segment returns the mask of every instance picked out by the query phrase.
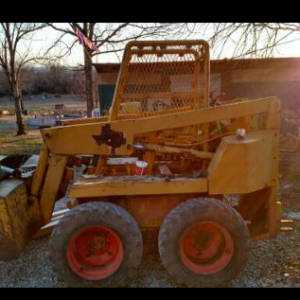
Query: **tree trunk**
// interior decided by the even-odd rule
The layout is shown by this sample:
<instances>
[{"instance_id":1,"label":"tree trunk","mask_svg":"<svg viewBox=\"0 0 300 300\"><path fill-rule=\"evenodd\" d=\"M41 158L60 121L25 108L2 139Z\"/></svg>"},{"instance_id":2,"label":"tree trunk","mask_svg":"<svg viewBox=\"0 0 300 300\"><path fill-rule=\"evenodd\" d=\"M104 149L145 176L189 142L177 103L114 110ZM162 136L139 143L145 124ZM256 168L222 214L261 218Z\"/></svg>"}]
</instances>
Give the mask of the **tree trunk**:
<instances>
[{"instance_id":1,"label":"tree trunk","mask_svg":"<svg viewBox=\"0 0 300 300\"><path fill-rule=\"evenodd\" d=\"M94 107L93 96L93 87L92 60L88 49L86 48L84 52L85 72L85 87L86 91L87 111L87 116L90 117L92 116L92 113L91 113Z\"/></svg>"},{"instance_id":2,"label":"tree trunk","mask_svg":"<svg viewBox=\"0 0 300 300\"><path fill-rule=\"evenodd\" d=\"M18 132L17 130L17 135L22 135L26 134L25 130L25 126L23 121L21 103L21 95L19 91L18 87L14 87L13 90L13 95L15 103L15 110L17 122Z\"/></svg>"},{"instance_id":3,"label":"tree trunk","mask_svg":"<svg viewBox=\"0 0 300 300\"><path fill-rule=\"evenodd\" d=\"M25 110L23 100L21 95L20 97L20 101L21 111L23 115L25 114Z\"/></svg>"}]
</instances>

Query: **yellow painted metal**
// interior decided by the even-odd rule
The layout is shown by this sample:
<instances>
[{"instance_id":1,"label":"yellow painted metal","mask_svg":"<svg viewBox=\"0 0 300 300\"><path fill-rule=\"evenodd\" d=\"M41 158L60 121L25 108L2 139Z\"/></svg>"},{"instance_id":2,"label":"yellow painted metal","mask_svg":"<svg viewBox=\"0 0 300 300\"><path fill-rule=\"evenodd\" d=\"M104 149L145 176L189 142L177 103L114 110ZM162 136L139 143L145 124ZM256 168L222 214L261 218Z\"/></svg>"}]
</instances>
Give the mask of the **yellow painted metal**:
<instances>
[{"instance_id":1,"label":"yellow painted metal","mask_svg":"<svg viewBox=\"0 0 300 300\"><path fill-rule=\"evenodd\" d=\"M125 80L127 72L129 62L130 58L128 55L128 43L124 50L124 52L123 59L121 64L121 68L123 71L118 74L116 89L115 89L113 101L111 109L109 115L109 121L112 121L117 119L118 112L121 105L121 100L119 96L123 91L123 83Z\"/></svg>"},{"instance_id":2,"label":"yellow painted metal","mask_svg":"<svg viewBox=\"0 0 300 300\"><path fill-rule=\"evenodd\" d=\"M0 249L0 259L6 260L5 257L17 256L18 254L23 248L28 238L29 213L28 210L27 193L25 184L20 180L12 179L14 180L5 180L0 183L0 238L1 242Z\"/></svg>"},{"instance_id":3,"label":"yellow painted metal","mask_svg":"<svg viewBox=\"0 0 300 300\"><path fill-rule=\"evenodd\" d=\"M108 120L108 116L102 116L104 117L92 118L78 118L74 119L62 120L60 121L60 125L66 126L67 125L78 125L83 124L96 123L107 122Z\"/></svg>"},{"instance_id":4,"label":"yellow painted metal","mask_svg":"<svg viewBox=\"0 0 300 300\"><path fill-rule=\"evenodd\" d=\"M43 224L43 221L41 213L40 206L39 198L34 196L28 196L28 208L29 222L28 229L29 235L30 237L34 236L39 229L40 229Z\"/></svg>"},{"instance_id":5,"label":"yellow painted metal","mask_svg":"<svg viewBox=\"0 0 300 300\"><path fill-rule=\"evenodd\" d=\"M277 175L278 166L276 166L278 146L276 137L279 133L278 121L280 108L280 100L274 97L266 98L229 104L212 108L204 108L199 110L187 111L128 120L118 120L113 122L84 124L43 130L42 133L47 145L52 153L71 155L80 154L90 154L111 155L111 148L106 145L98 145L92 136L101 134L102 128L105 124L110 124L112 130L123 133L126 139L126 144L116 149L116 154L122 156L131 155L136 138L144 134L151 134L154 144L150 145L151 150L160 153L164 148L169 153L184 153L185 149L179 148L162 146L155 144L155 133L185 126L195 126L230 119L241 119L242 123L235 122L235 127L245 123L250 124L250 116L264 114L264 128L247 135L245 141L237 141L235 137L224 137L223 141L233 140L225 147L225 141L219 145L215 154L188 148L188 152L193 152L199 159L213 159L208 170L214 170L213 176L208 178L208 182L204 179L201 186L197 185L195 180L182 179L181 183L171 180L170 182L158 181L147 183L134 180L130 181L130 176L110 178L106 177L102 180L81 180L75 183L70 193L70 197L89 198L87 197L142 195L160 194L201 193L207 191L207 184L209 184L208 192L212 194L233 193L243 194L269 187L268 200L268 225L269 235L273 237L276 232L278 218L276 202L277 198L276 193L278 186L273 177ZM50 217L52 207L48 207L48 216Z\"/></svg>"},{"instance_id":6,"label":"yellow painted metal","mask_svg":"<svg viewBox=\"0 0 300 300\"><path fill-rule=\"evenodd\" d=\"M47 166L48 159L49 155L49 150L45 143L43 143L41 147L38 165L34 175L33 181L31 187L31 195L36 196L38 196L39 192L41 188L42 183L44 179Z\"/></svg>"},{"instance_id":7,"label":"yellow painted metal","mask_svg":"<svg viewBox=\"0 0 300 300\"><path fill-rule=\"evenodd\" d=\"M152 144L143 144L143 145L145 149L150 151L154 151L158 153L170 153L185 154L189 154L199 158L206 159L212 159L214 155L213 153L209 152L201 151L190 149L185 149L173 147L163 146Z\"/></svg>"},{"instance_id":8,"label":"yellow painted metal","mask_svg":"<svg viewBox=\"0 0 300 300\"><path fill-rule=\"evenodd\" d=\"M58 155L52 154L49 165L45 180L43 187L40 204L42 216L45 224L47 224L51 219L52 214L54 206L56 196L63 178L68 157L69 156L63 155Z\"/></svg>"},{"instance_id":9,"label":"yellow painted metal","mask_svg":"<svg viewBox=\"0 0 300 300\"><path fill-rule=\"evenodd\" d=\"M116 199L135 217L139 224L147 227L159 226L168 211L182 201L201 195L239 194L243 204L242 208L245 212L254 200L263 213L262 230L257 230L252 239L261 239L274 236L280 227L281 205L277 198L278 180L280 109L280 99L274 97L231 103L209 108L210 80L209 49L206 41L153 41L139 42L133 41L126 46L111 110L109 117L63 121L64 126L41 130L44 142L41 149L39 163L31 185L31 194L27 198L25 186L21 181L13 180L10 186L6 181L0 183L0 232L18 251L24 246L26 238L36 232L43 225L48 224L39 234L49 233L59 218L52 215L55 201L62 190L66 190L69 180L63 181L64 175L68 178L66 171L76 155L99 155L98 165L88 166L87 174L91 174L94 178L82 178L74 183L69 193L69 197L75 198L74 206L89 198L98 199ZM118 160L124 161L136 151L135 144L143 144L145 152L143 158L149 165L146 176L132 176L135 167L134 163L112 164L110 156L116 154ZM107 143L97 144L95 137L101 136L105 127L109 129L108 134L120 133L126 140L125 144L115 147L115 154ZM242 126L247 131L245 139L239 140L231 133ZM229 122L223 134L218 133L215 123ZM193 178L205 170L208 163L208 178ZM247 214L255 220L258 209L254 208ZM168 178L152 175L159 171ZM160 101L161 106L149 105ZM172 81L177 81L175 89Z\"/></svg>"},{"instance_id":10,"label":"yellow painted metal","mask_svg":"<svg viewBox=\"0 0 300 300\"><path fill-rule=\"evenodd\" d=\"M190 194L171 194L169 195L147 195L142 197L140 196L130 196L126 197L126 199L122 204L122 200L117 202L118 205L123 205L134 218L137 222L141 228L159 228L167 214L175 207L180 203L194 196Z\"/></svg>"},{"instance_id":11,"label":"yellow painted metal","mask_svg":"<svg viewBox=\"0 0 300 300\"><path fill-rule=\"evenodd\" d=\"M41 130L45 144L42 149L38 170L33 182L31 191L33 195L38 196L42 182L44 183L40 200L41 213L45 224L50 221L57 193L60 189L68 158L77 155L94 155L100 157L97 166L88 166L87 175L99 174L103 177L76 180L68 196L74 198L96 198L116 196L139 196L143 198L160 194L167 199L170 195L183 197L184 194L197 195L204 193L213 195L220 194L239 194L246 195L245 200L253 199L253 191L267 203L267 232L259 232L261 236L274 236L278 227L279 209L277 204L280 101L276 96L248 101L240 101L209 108L210 80L209 47L206 41L197 41L155 41L131 42L126 46L109 117L82 120L71 120L62 122L65 126ZM150 164L146 176L134 176L134 166L126 164L115 166L109 164L111 154L123 159L134 154L136 150L135 144L143 144L145 152L144 159ZM235 136L227 136L242 126L247 132L245 140L237 140ZM158 176L149 176L164 168L170 176L182 171L181 176L166 179ZM117 139L116 132L126 140L123 144L112 148L110 138ZM192 178L201 168L205 168L208 163L208 178ZM229 121L230 125L224 127L224 134L218 136L215 124ZM161 157L170 157L169 162L159 161ZM45 176L49 153L51 157L47 173ZM140 212L138 204L134 209L135 213ZM184 157L188 157L188 161L179 161ZM152 224L151 215L147 224ZM160 106L152 104L160 101ZM253 126L254 118L257 124ZM103 141L109 135L109 140ZM247 205L242 208L247 209Z\"/></svg>"},{"instance_id":12,"label":"yellow painted metal","mask_svg":"<svg viewBox=\"0 0 300 300\"><path fill-rule=\"evenodd\" d=\"M295 230L291 227L280 227L280 231L292 231Z\"/></svg>"},{"instance_id":13,"label":"yellow painted metal","mask_svg":"<svg viewBox=\"0 0 300 300\"><path fill-rule=\"evenodd\" d=\"M148 151L146 150L144 155L143 157L143 161L145 161L148 165L146 170L146 174L148 175L152 175L153 174L153 170L156 154L156 152L154 151ZM157 137L157 133L155 131L154 133L150 133L149 136L155 141Z\"/></svg>"},{"instance_id":14,"label":"yellow painted metal","mask_svg":"<svg viewBox=\"0 0 300 300\"><path fill-rule=\"evenodd\" d=\"M126 45L118 78L112 106L110 112L109 121L117 120L118 116L121 112L121 107L122 103L129 105L135 101L141 102L142 111L147 112L176 108L181 108L191 104L195 107L204 106L205 100L208 104L209 94L209 47L207 42L202 40L192 40L188 41L132 41ZM154 100L156 99L164 105L160 109L150 108L153 103L158 101ZM174 80L180 81L180 90L176 90L172 84ZM204 86L202 95L199 86L201 83L200 76L203 76ZM163 99L169 100L167 102L161 101ZM204 66L204 70L202 70L202 62Z\"/></svg>"},{"instance_id":15,"label":"yellow painted metal","mask_svg":"<svg viewBox=\"0 0 300 300\"><path fill-rule=\"evenodd\" d=\"M35 239L51 234L55 226L59 221L66 213L70 211L71 210L67 208L59 211L53 212L52 216L51 221L42 227L33 237L33 239Z\"/></svg>"},{"instance_id":16,"label":"yellow painted metal","mask_svg":"<svg viewBox=\"0 0 300 300\"><path fill-rule=\"evenodd\" d=\"M281 117L280 119L281 111L281 101L277 101L270 103L270 108L269 113L264 114L265 120L265 126L266 130L273 130L272 157L272 164L271 173L272 179L271 192L270 196L268 200L268 230L271 236L275 238L277 230L277 225L280 221L281 218L278 217L278 204L277 206L278 198L279 174L278 169L279 171L279 160L280 138L280 125Z\"/></svg>"},{"instance_id":17,"label":"yellow painted metal","mask_svg":"<svg viewBox=\"0 0 300 300\"><path fill-rule=\"evenodd\" d=\"M208 168L209 194L241 194L248 193L262 189L271 185L272 175L272 166L273 158L272 154L273 138L272 134L262 134L258 136L247 135L243 140L239 140L234 136L228 136L223 138Z\"/></svg>"},{"instance_id":18,"label":"yellow painted metal","mask_svg":"<svg viewBox=\"0 0 300 300\"><path fill-rule=\"evenodd\" d=\"M237 103L211 108L206 108L199 110L189 111L151 117L133 120L123 120L105 123L97 123L77 125L47 129L41 131L43 137L52 154L88 154L111 155L111 148L103 143L100 147L95 141L92 135L100 135L102 131L102 127L106 124L110 124L112 130L119 132L123 132L126 139L126 144L116 149L116 155L131 155L133 150L132 146L134 141L134 136L139 134L178 128L185 126L190 126L197 125L224 120L244 116L268 112L271 103L275 102L280 104L280 99L271 97L273 98L267 98Z\"/></svg>"},{"instance_id":19,"label":"yellow painted metal","mask_svg":"<svg viewBox=\"0 0 300 300\"><path fill-rule=\"evenodd\" d=\"M117 120L131 120L148 117L152 116L163 115L180 112L185 111L191 111L193 107L181 107L183 108L172 109L159 111L147 112L146 114L144 113L126 115L118 115ZM102 116L104 117L95 118L91 118L75 119L65 120L61 121L61 125L77 125L84 124L99 123L108 122L109 117L107 116Z\"/></svg>"},{"instance_id":20,"label":"yellow painted metal","mask_svg":"<svg viewBox=\"0 0 300 300\"><path fill-rule=\"evenodd\" d=\"M209 46L207 45L205 45L205 49L204 72L205 75L204 78L205 83L204 84L204 99L205 107L209 107L210 87L210 57ZM209 138L209 124L205 124L204 127L204 134L205 140L208 140ZM209 151L209 143L205 143L204 146L203 150L205 151Z\"/></svg>"},{"instance_id":21,"label":"yellow painted metal","mask_svg":"<svg viewBox=\"0 0 300 300\"><path fill-rule=\"evenodd\" d=\"M73 198L90 197L118 196L127 195L136 195L175 194L198 193L203 193L207 192L207 180L203 178L194 179L190 178L176 178L168 180L162 178L151 176L120 176L116 177L112 176L113 177L106 177L103 179L93 179L79 180L75 182L68 196Z\"/></svg>"}]
</instances>

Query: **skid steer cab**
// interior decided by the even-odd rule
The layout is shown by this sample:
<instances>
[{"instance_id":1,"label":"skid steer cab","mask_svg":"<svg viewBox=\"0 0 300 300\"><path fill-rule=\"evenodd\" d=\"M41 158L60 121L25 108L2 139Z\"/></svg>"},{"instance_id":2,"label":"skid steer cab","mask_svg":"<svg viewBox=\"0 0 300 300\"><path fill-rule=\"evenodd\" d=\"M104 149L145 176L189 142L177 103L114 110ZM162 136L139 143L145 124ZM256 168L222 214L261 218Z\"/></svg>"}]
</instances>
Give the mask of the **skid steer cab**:
<instances>
[{"instance_id":1,"label":"skid steer cab","mask_svg":"<svg viewBox=\"0 0 300 300\"><path fill-rule=\"evenodd\" d=\"M280 224L281 212L280 203L277 199L279 146L280 100L274 97L210 106L209 100L210 64L208 43L201 40L187 41L157 41L129 42L125 49L110 114L100 118L71 120L62 122L62 126L41 130L43 142L37 166L30 172L3 169L0 187L0 259L7 260L17 257L28 241L39 233L41 228L55 224L49 243L51 260L56 274L71 286L96 287L118 287L128 285L132 276L136 275L143 253L147 256L148 243L154 241L163 264L170 274L188 286L210 287L226 285L244 267L249 241L275 237ZM53 211L55 202L63 197L68 197L68 208L63 215Z\"/></svg>"}]
</instances>

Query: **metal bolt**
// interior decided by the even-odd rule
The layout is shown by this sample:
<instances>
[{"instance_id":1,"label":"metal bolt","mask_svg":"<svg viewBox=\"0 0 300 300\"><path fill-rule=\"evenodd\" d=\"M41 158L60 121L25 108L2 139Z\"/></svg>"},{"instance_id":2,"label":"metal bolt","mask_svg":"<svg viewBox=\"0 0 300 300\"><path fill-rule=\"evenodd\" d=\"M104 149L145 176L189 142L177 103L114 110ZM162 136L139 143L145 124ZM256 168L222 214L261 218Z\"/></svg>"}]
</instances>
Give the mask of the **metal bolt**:
<instances>
[{"instance_id":1,"label":"metal bolt","mask_svg":"<svg viewBox=\"0 0 300 300\"><path fill-rule=\"evenodd\" d=\"M236 134L236 138L239 140L243 140L245 137L246 132L244 128L239 128L238 130L237 128Z\"/></svg>"}]
</instances>

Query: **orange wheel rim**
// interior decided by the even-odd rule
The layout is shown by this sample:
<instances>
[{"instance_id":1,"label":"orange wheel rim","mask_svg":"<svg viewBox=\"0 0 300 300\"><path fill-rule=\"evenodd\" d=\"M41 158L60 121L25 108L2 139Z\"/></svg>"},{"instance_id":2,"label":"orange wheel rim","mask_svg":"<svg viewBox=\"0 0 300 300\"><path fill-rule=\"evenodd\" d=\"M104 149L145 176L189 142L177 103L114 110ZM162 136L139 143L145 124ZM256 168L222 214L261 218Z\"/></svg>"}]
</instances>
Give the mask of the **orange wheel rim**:
<instances>
[{"instance_id":1,"label":"orange wheel rim","mask_svg":"<svg viewBox=\"0 0 300 300\"><path fill-rule=\"evenodd\" d=\"M230 234L226 228L215 222L206 221L204 222L200 222L193 225L186 229L183 234L180 241L180 256L183 263L188 269L195 273L205 275L217 273L226 267L232 259L234 251L234 243Z\"/></svg>"},{"instance_id":2,"label":"orange wheel rim","mask_svg":"<svg viewBox=\"0 0 300 300\"><path fill-rule=\"evenodd\" d=\"M68 244L67 251L67 258L70 268L79 276L85 279L92 280L100 280L108 277L114 273L120 266L122 262L124 254L122 242L118 234L109 228L102 226L91 226L80 230L73 236Z\"/></svg>"}]
</instances>

